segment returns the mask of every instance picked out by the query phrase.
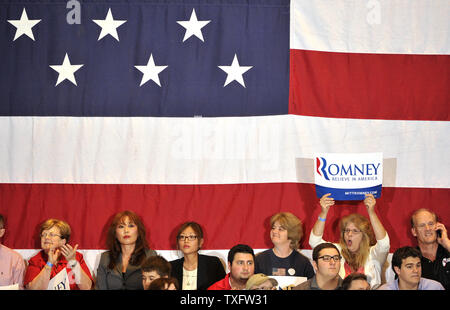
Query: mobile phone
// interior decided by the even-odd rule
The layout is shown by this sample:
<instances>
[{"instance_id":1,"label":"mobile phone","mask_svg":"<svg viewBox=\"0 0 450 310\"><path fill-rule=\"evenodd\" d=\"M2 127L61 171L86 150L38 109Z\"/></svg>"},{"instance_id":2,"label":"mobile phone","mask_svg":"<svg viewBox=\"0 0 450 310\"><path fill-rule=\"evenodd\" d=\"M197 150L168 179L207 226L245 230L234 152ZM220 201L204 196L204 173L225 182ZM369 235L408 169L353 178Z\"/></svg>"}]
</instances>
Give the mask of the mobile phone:
<instances>
[{"instance_id":1,"label":"mobile phone","mask_svg":"<svg viewBox=\"0 0 450 310\"><path fill-rule=\"evenodd\" d=\"M436 231L438 238L442 238L442 231L443 230L439 229Z\"/></svg>"}]
</instances>

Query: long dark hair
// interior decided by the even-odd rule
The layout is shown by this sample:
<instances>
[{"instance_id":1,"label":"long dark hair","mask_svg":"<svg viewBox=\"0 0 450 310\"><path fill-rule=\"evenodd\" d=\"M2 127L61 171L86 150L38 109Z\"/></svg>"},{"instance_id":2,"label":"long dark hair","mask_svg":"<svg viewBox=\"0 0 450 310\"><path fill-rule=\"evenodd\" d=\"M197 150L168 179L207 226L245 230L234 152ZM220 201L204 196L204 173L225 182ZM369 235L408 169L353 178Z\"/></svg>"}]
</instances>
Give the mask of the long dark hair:
<instances>
[{"instance_id":1,"label":"long dark hair","mask_svg":"<svg viewBox=\"0 0 450 310\"><path fill-rule=\"evenodd\" d=\"M116 228L123 220L126 217L137 226L138 230L138 237L136 241L135 247L130 259L130 264L135 265L141 265L146 257L145 251L149 248L148 243L146 239L146 230L144 225L142 221L138 215L132 211L127 210L118 213L115 215L109 228L107 234L107 241L106 239L107 246L110 252L110 261L108 267L110 269L114 269L119 262L119 257L121 253L121 245L116 237Z\"/></svg>"}]
</instances>

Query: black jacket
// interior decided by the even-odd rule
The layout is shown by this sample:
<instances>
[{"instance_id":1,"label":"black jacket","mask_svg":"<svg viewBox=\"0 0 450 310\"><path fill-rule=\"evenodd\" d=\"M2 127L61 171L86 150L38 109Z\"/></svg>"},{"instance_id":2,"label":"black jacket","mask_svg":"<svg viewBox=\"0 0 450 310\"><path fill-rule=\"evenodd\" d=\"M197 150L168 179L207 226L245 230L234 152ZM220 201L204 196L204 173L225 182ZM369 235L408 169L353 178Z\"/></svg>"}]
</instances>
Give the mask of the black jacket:
<instances>
[{"instance_id":1,"label":"black jacket","mask_svg":"<svg viewBox=\"0 0 450 310\"><path fill-rule=\"evenodd\" d=\"M210 286L216 282L224 278L226 274L223 266L219 258L215 256L211 256L203 255L199 254L198 258L197 277L197 290L206 290ZM183 269L184 257L170 262L172 266L171 276L177 279L181 289L182 289L183 273Z\"/></svg>"}]
</instances>

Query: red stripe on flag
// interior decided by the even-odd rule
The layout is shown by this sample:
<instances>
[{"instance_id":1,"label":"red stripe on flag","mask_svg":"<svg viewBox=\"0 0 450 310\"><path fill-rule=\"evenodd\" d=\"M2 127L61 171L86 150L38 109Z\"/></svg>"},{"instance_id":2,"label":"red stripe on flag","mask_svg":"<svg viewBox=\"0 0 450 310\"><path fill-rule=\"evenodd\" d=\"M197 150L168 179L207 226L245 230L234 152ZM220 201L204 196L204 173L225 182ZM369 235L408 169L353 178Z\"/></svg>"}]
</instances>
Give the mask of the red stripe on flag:
<instances>
[{"instance_id":1,"label":"red stripe on flag","mask_svg":"<svg viewBox=\"0 0 450 310\"><path fill-rule=\"evenodd\" d=\"M290 87L289 114L326 117L401 120L449 120L449 112L448 105L450 101L450 55L361 54L357 53L342 53L299 50L290 50Z\"/></svg>"},{"instance_id":2,"label":"red stripe on flag","mask_svg":"<svg viewBox=\"0 0 450 310\"><path fill-rule=\"evenodd\" d=\"M71 243L78 243L80 249L103 249L108 222L117 211L128 209L133 210L141 216L147 228L148 238L152 248L160 250L175 249L175 237L179 225L185 221L195 220L204 226L205 234L204 249L228 249L238 243L246 243L256 249L272 247L269 236L269 220L272 215L281 211L288 211L297 215L304 223L304 236L301 247L309 249L308 241L310 232L320 210L313 184L279 183L262 184L204 185L99 185L64 184L0 184L0 213L7 217L6 234L1 243L12 248L21 249L30 249L41 248L37 237L39 224L47 218L56 218L66 220L72 227ZM428 207L436 211L442 222L448 226L450 222L450 214L445 203L449 198L450 189L404 188L383 188L382 196L377 202L376 211L390 236L392 253L398 247L415 243L410 233L409 217L413 210L423 207ZM338 241L338 221L342 216L355 212L368 215L362 203L346 204L339 202L329 211L324 239L330 241Z\"/></svg>"}]
</instances>

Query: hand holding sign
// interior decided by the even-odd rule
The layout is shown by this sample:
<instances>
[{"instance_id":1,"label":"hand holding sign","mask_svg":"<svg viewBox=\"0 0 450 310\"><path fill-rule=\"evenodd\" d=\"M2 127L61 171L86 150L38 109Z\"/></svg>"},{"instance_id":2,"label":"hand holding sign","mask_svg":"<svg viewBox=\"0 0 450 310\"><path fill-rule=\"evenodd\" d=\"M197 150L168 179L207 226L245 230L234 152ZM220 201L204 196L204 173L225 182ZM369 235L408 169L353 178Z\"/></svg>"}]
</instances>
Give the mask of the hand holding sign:
<instances>
[{"instance_id":1,"label":"hand holding sign","mask_svg":"<svg viewBox=\"0 0 450 310\"><path fill-rule=\"evenodd\" d=\"M366 207L368 212L372 212L374 209L375 203L376 205L376 200L372 194L366 194L366 198L364 199L364 203Z\"/></svg>"},{"instance_id":2,"label":"hand holding sign","mask_svg":"<svg viewBox=\"0 0 450 310\"><path fill-rule=\"evenodd\" d=\"M319 202L321 206L323 214L324 212L326 216L327 212L328 213L330 207L335 204L334 198L330 197L331 195L331 193L327 193L321 197Z\"/></svg>"},{"instance_id":3,"label":"hand holding sign","mask_svg":"<svg viewBox=\"0 0 450 310\"><path fill-rule=\"evenodd\" d=\"M328 212L330 207L335 204L334 198L331 197L331 193L327 193L321 197L319 202L321 207L321 213L319 214L319 218L326 219L327 215Z\"/></svg>"},{"instance_id":4,"label":"hand holding sign","mask_svg":"<svg viewBox=\"0 0 450 310\"><path fill-rule=\"evenodd\" d=\"M372 194L376 198L380 197L383 177L383 162L382 153L320 153L315 156L314 172L317 196L321 197L326 193L331 193L335 200L363 200L366 194Z\"/></svg>"}]
</instances>

